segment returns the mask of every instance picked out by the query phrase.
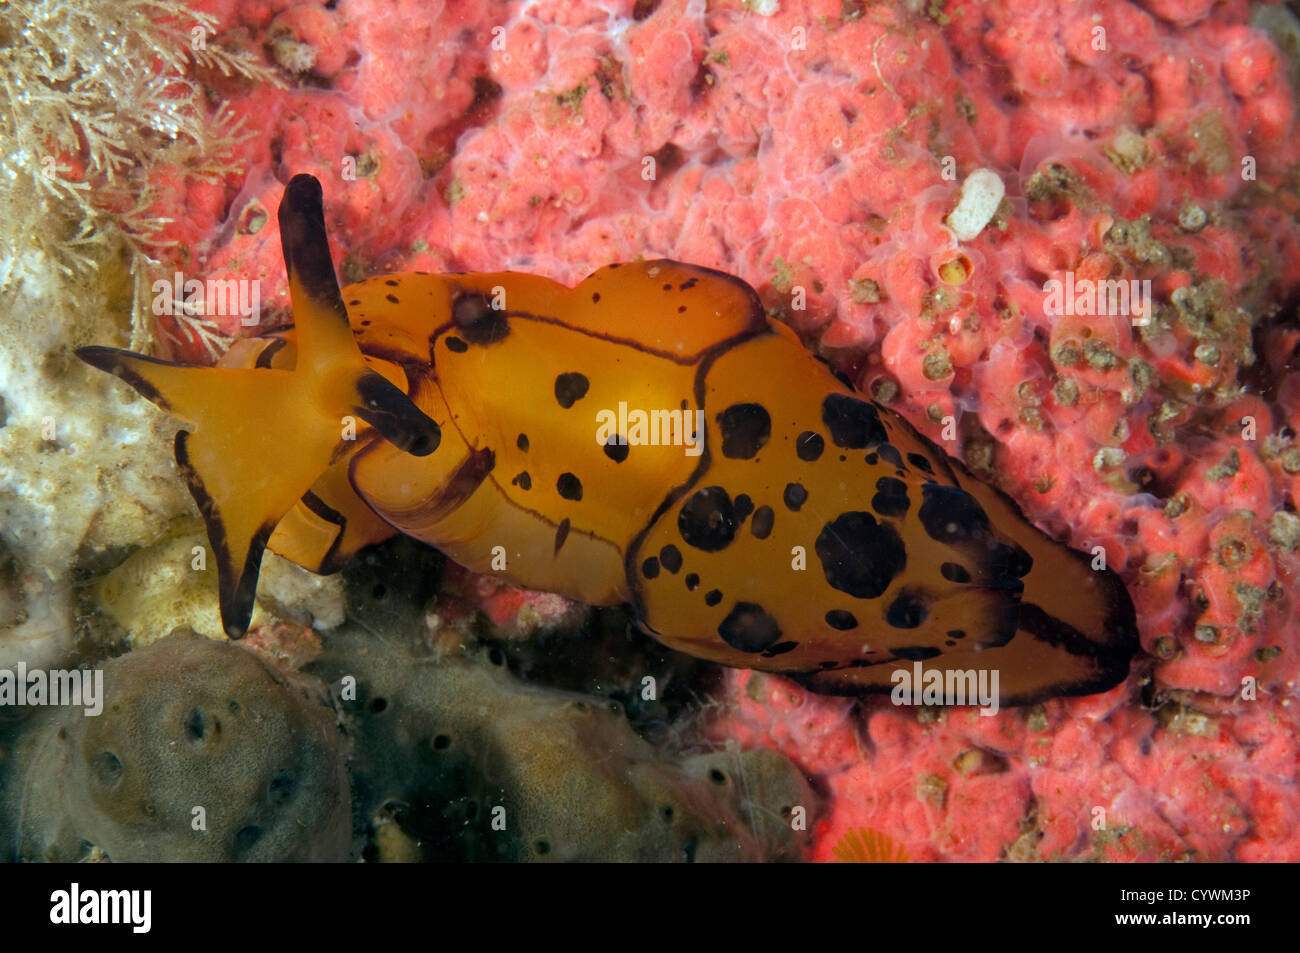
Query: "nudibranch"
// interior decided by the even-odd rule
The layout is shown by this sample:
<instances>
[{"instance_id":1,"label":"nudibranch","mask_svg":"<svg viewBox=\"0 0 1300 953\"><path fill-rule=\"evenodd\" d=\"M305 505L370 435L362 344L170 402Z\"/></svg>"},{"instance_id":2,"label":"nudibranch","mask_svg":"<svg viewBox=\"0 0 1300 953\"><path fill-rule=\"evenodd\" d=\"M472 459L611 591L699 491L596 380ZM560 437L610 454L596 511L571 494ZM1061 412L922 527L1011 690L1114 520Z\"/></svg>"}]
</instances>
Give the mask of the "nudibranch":
<instances>
[{"instance_id":1,"label":"nudibranch","mask_svg":"<svg viewBox=\"0 0 1300 953\"><path fill-rule=\"evenodd\" d=\"M640 626L669 646L718 663L785 673L814 691L847 694L892 690L892 672L922 662L927 670L997 670L1001 705L1103 691L1125 679L1138 644L1134 607L1118 575L1036 529L1006 495L979 480L895 412L859 397L764 311L753 288L724 273L667 260L608 265L572 288L517 272L381 275L340 289L332 265L318 180L299 174L288 185L278 213L295 325L236 343L215 368L184 366L100 346L76 352L187 423L175 442L176 461L203 516L218 566L221 614L231 638L247 629L265 547L319 573L336 572L361 548L402 532L424 541L467 568L599 606L630 602Z\"/></svg>"}]
</instances>

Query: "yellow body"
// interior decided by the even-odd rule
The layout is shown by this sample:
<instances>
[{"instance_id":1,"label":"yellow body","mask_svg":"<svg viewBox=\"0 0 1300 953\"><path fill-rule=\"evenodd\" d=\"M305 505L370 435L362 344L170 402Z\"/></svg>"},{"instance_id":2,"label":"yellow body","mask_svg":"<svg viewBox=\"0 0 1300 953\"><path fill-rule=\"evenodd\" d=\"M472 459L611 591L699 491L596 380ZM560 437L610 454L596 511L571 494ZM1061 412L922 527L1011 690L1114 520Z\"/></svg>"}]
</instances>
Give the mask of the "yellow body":
<instances>
[{"instance_id":1,"label":"yellow body","mask_svg":"<svg viewBox=\"0 0 1300 953\"><path fill-rule=\"evenodd\" d=\"M120 374L157 402L194 422L201 461L178 439L178 454L213 534L231 554L222 576L227 629L242 633L241 600L225 594L255 579L259 541L310 569L333 572L361 547L400 531L430 543L464 566L594 604L632 603L643 626L672 647L721 663L784 672L823 692L889 691L898 668L998 669L1003 705L1103 690L1123 679L1137 642L1133 607L1118 577L1037 531L1006 496L980 482L892 411L860 399L805 350L787 328L766 318L752 289L731 276L666 260L603 267L574 289L519 273L381 276L338 290L322 277L329 250L291 248L292 235L323 245L323 222L294 229L294 203L311 203L299 176L281 208L298 327L238 344L215 370L183 368L92 348L85 359ZM297 259L314 275L305 287L292 283ZM264 469L292 454L286 474Z\"/></svg>"}]
</instances>

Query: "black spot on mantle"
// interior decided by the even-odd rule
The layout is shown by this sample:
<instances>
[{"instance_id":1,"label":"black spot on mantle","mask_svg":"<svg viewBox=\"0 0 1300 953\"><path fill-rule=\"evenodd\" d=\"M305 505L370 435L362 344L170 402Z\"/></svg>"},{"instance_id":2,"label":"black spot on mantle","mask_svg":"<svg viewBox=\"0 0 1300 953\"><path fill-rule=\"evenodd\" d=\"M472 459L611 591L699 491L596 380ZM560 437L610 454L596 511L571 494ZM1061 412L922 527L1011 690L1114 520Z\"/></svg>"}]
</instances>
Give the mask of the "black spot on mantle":
<instances>
[{"instance_id":1,"label":"black spot on mantle","mask_svg":"<svg viewBox=\"0 0 1300 953\"><path fill-rule=\"evenodd\" d=\"M912 452L907 454L907 458L908 462L926 474L933 474L932 466L927 458L920 454Z\"/></svg>"},{"instance_id":2,"label":"black spot on mantle","mask_svg":"<svg viewBox=\"0 0 1300 953\"><path fill-rule=\"evenodd\" d=\"M903 647L890 650L890 654L897 658L912 661L923 661L937 657L943 654L941 650L931 647L917 646L915 647Z\"/></svg>"},{"instance_id":3,"label":"black spot on mantle","mask_svg":"<svg viewBox=\"0 0 1300 953\"><path fill-rule=\"evenodd\" d=\"M575 372L566 372L557 376L554 387L555 397L560 406L565 409L571 408L575 403L586 395L589 389L589 380L585 375Z\"/></svg>"},{"instance_id":4,"label":"black spot on mantle","mask_svg":"<svg viewBox=\"0 0 1300 953\"><path fill-rule=\"evenodd\" d=\"M716 630L725 643L742 652L757 653L767 650L778 643L781 638L781 631L775 620L758 604L746 602L737 602Z\"/></svg>"},{"instance_id":5,"label":"black spot on mantle","mask_svg":"<svg viewBox=\"0 0 1300 953\"><path fill-rule=\"evenodd\" d=\"M798 511L808 499L808 492L802 484L796 482L787 484L783 493L783 501L787 508L793 511Z\"/></svg>"},{"instance_id":6,"label":"black spot on mantle","mask_svg":"<svg viewBox=\"0 0 1300 953\"><path fill-rule=\"evenodd\" d=\"M905 569L907 558L905 546L896 529L888 523L878 523L872 514L858 511L843 513L823 528L815 544L815 550L827 581L833 588L858 598L873 599L883 594L895 577Z\"/></svg>"},{"instance_id":7,"label":"black spot on mantle","mask_svg":"<svg viewBox=\"0 0 1300 953\"><path fill-rule=\"evenodd\" d=\"M987 515L977 501L965 491L957 487L926 483L922 488L923 502L918 514L921 523L927 534L937 541L946 544L969 540L986 535L990 532L990 525Z\"/></svg>"},{"instance_id":8,"label":"black spot on mantle","mask_svg":"<svg viewBox=\"0 0 1300 953\"><path fill-rule=\"evenodd\" d=\"M629 445L618 435L611 435L604 444L603 451L608 458L616 463L622 463L628 458L630 450Z\"/></svg>"},{"instance_id":9,"label":"black spot on mantle","mask_svg":"<svg viewBox=\"0 0 1300 953\"><path fill-rule=\"evenodd\" d=\"M699 489L682 505L678 517L678 528L683 539L689 546L709 552L715 552L724 549L733 541L738 523L732 502L726 491L720 485Z\"/></svg>"},{"instance_id":10,"label":"black spot on mantle","mask_svg":"<svg viewBox=\"0 0 1300 953\"><path fill-rule=\"evenodd\" d=\"M796 439L796 454L800 460L807 462L817 461L824 451L825 441L821 435L813 431L803 431Z\"/></svg>"},{"instance_id":11,"label":"black spot on mantle","mask_svg":"<svg viewBox=\"0 0 1300 953\"><path fill-rule=\"evenodd\" d=\"M910 506L910 499L907 492L907 485L901 480L895 477L881 477L876 484L876 492L871 503L872 509L879 515L883 516L900 517L906 514Z\"/></svg>"},{"instance_id":12,"label":"black spot on mantle","mask_svg":"<svg viewBox=\"0 0 1300 953\"><path fill-rule=\"evenodd\" d=\"M557 481L557 491L562 498L572 501L581 501L583 494L583 488L579 479L569 471L561 474Z\"/></svg>"},{"instance_id":13,"label":"black spot on mantle","mask_svg":"<svg viewBox=\"0 0 1300 953\"><path fill-rule=\"evenodd\" d=\"M928 601L923 593L911 590L905 588L893 602L886 613L885 620L893 628L910 629L919 627L928 615Z\"/></svg>"},{"instance_id":14,"label":"black spot on mantle","mask_svg":"<svg viewBox=\"0 0 1300 953\"><path fill-rule=\"evenodd\" d=\"M511 333L505 311L495 309L485 293L474 291L462 291L454 297L451 308L452 320L465 340L474 345L487 346L503 341Z\"/></svg>"},{"instance_id":15,"label":"black spot on mantle","mask_svg":"<svg viewBox=\"0 0 1300 953\"><path fill-rule=\"evenodd\" d=\"M730 406L716 416L722 440L721 447L723 456L732 459L752 459L769 440L771 433L771 417L762 405L755 403L739 403Z\"/></svg>"},{"instance_id":16,"label":"black spot on mantle","mask_svg":"<svg viewBox=\"0 0 1300 953\"><path fill-rule=\"evenodd\" d=\"M872 404L854 397L832 393L824 400L822 410L823 421L827 427L832 439L837 446L848 449L865 449L883 443L887 440L887 434L876 409Z\"/></svg>"},{"instance_id":17,"label":"black spot on mantle","mask_svg":"<svg viewBox=\"0 0 1300 953\"><path fill-rule=\"evenodd\" d=\"M859 623L856 617L850 612L843 610L830 610L825 615L825 621L830 627L840 631L847 631L856 628Z\"/></svg>"},{"instance_id":18,"label":"black spot on mantle","mask_svg":"<svg viewBox=\"0 0 1300 953\"><path fill-rule=\"evenodd\" d=\"M946 562L941 565L940 570L942 576L947 580L955 583L962 584L969 583L972 577L968 570L960 564L952 562Z\"/></svg>"}]
</instances>

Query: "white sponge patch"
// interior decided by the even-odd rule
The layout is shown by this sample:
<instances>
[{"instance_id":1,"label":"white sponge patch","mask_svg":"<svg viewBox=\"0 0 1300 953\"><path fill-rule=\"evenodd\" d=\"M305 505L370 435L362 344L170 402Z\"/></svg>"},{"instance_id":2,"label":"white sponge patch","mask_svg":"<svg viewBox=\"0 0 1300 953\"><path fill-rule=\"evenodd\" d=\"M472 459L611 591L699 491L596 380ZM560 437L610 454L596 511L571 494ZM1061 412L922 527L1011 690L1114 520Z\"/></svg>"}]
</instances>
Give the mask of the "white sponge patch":
<instances>
[{"instance_id":1,"label":"white sponge patch","mask_svg":"<svg viewBox=\"0 0 1300 953\"><path fill-rule=\"evenodd\" d=\"M994 171L986 168L974 170L963 182L958 204L945 220L945 224L950 228L959 241L970 241L980 233L993 217L1005 193L1004 183Z\"/></svg>"}]
</instances>

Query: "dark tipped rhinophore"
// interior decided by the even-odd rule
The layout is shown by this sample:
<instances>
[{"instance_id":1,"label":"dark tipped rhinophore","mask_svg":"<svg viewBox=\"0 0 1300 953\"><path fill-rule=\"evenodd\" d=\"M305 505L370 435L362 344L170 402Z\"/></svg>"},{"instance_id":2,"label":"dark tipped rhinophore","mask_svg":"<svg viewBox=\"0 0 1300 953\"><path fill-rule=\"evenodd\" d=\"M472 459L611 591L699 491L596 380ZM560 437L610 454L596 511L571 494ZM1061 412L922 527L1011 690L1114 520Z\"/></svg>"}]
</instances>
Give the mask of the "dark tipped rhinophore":
<instances>
[{"instance_id":1,"label":"dark tipped rhinophore","mask_svg":"<svg viewBox=\"0 0 1300 953\"><path fill-rule=\"evenodd\" d=\"M441 440L441 432L438 424L417 408L406 394L377 373L367 372L357 380L357 390L362 402L356 409L357 414L397 448L417 457L426 456L436 450Z\"/></svg>"},{"instance_id":2,"label":"dark tipped rhinophore","mask_svg":"<svg viewBox=\"0 0 1300 953\"><path fill-rule=\"evenodd\" d=\"M348 317L331 260L324 218L322 187L312 175L298 174L293 177L286 188L278 213L283 255L289 277L298 281L310 299L327 308L346 324Z\"/></svg>"}]
</instances>

